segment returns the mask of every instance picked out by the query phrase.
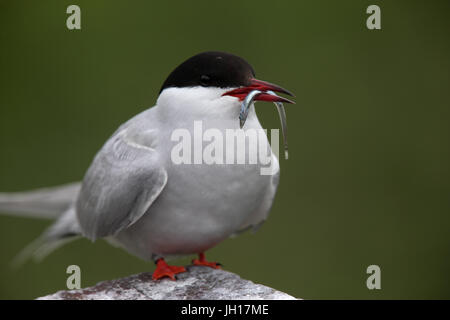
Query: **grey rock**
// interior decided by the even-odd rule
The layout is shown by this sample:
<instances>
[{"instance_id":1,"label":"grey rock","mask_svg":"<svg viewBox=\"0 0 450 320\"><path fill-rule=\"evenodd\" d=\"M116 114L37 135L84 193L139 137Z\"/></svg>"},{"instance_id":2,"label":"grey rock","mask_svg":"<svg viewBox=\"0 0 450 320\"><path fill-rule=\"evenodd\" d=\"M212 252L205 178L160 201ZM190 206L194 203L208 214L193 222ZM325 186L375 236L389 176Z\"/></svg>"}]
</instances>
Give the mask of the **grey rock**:
<instances>
[{"instance_id":1,"label":"grey rock","mask_svg":"<svg viewBox=\"0 0 450 320\"><path fill-rule=\"evenodd\" d=\"M50 295L38 298L38 300L159 300L163 299L172 300L216 300L223 299L240 300L244 299L255 300L291 300L296 298L284 293L263 285L257 284L241 278L237 275L230 272L205 267L193 266L187 267L188 272L182 273L177 275L177 280L173 281L167 278L156 281L152 280L152 273L143 273L115 280L101 282L92 287L78 290L60 291Z\"/></svg>"}]
</instances>

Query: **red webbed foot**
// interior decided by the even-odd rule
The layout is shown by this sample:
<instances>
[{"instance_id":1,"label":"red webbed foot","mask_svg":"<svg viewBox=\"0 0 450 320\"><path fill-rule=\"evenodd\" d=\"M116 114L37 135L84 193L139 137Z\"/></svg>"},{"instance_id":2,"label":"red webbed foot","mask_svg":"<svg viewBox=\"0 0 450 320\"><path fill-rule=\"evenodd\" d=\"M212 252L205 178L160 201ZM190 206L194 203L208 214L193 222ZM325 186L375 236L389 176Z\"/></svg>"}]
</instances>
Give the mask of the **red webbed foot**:
<instances>
[{"instance_id":1,"label":"red webbed foot","mask_svg":"<svg viewBox=\"0 0 450 320\"><path fill-rule=\"evenodd\" d=\"M199 253L199 259L196 259L192 260L193 265L200 266L205 266L210 267L216 269L221 269L221 264L216 262L210 262L205 259L205 254L203 253Z\"/></svg>"},{"instance_id":2,"label":"red webbed foot","mask_svg":"<svg viewBox=\"0 0 450 320\"><path fill-rule=\"evenodd\" d=\"M156 261L156 266L157 266L154 272L153 271L152 280L156 280L160 279L164 277L168 277L172 280L176 281L175 275L179 273L186 272L186 269L182 266L171 266L167 264L163 258L161 258Z\"/></svg>"}]
</instances>

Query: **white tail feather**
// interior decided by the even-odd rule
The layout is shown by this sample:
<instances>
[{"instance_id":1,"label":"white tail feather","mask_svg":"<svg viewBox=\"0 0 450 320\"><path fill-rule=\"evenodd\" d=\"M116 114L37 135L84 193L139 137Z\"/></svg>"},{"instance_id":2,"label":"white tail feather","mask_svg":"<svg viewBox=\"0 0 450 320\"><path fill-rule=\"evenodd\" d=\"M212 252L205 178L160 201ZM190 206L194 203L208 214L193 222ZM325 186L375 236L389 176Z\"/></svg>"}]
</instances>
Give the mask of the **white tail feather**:
<instances>
[{"instance_id":1,"label":"white tail feather","mask_svg":"<svg viewBox=\"0 0 450 320\"><path fill-rule=\"evenodd\" d=\"M28 245L13 259L12 266L17 267L21 265L30 258L40 261L51 252L64 244L77 238L81 233L76 215L74 204L79 192L81 186L80 182L71 184L49 188L45 188L27 192L13 193L0 193L0 211L10 213L21 216L28 216L38 218L45 218L56 219L55 223L50 226L43 234Z\"/></svg>"},{"instance_id":2,"label":"white tail feather","mask_svg":"<svg viewBox=\"0 0 450 320\"><path fill-rule=\"evenodd\" d=\"M40 189L25 192L7 193L0 193L0 212L8 214L33 217L38 218L44 218L53 219L57 218L75 201L81 187L81 183L77 182L60 186Z\"/></svg>"}]
</instances>

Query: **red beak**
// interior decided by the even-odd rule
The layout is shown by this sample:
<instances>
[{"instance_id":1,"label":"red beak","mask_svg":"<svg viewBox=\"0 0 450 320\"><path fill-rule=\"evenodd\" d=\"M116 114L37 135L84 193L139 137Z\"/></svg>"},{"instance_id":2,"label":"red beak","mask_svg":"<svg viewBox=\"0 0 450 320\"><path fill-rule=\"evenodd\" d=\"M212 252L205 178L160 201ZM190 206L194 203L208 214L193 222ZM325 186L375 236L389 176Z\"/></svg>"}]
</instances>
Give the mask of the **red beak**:
<instances>
[{"instance_id":1,"label":"red beak","mask_svg":"<svg viewBox=\"0 0 450 320\"><path fill-rule=\"evenodd\" d=\"M259 80L253 78L250 85L245 87L241 87L224 93L223 96L227 95L230 96L237 97L241 101L245 99L245 98L251 91L256 90L263 91L259 94L253 100L259 101L278 102L282 102L295 104L295 102L283 97L267 93L265 91L272 91L286 94L291 96L295 96L291 92L279 86L265 81Z\"/></svg>"}]
</instances>

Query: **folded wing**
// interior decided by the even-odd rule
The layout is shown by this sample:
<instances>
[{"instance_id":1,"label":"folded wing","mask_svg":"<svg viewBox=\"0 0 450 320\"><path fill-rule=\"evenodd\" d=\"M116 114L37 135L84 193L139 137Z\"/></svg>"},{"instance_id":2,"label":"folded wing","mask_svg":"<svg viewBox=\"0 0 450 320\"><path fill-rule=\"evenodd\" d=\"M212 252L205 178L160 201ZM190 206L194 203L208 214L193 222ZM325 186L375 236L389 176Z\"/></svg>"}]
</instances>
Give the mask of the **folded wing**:
<instances>
[{"instance_id":1,"label":"folded wing","mask_svg":"<svg viewBox=\"0 0 450 320\"><path fill-rule=\"evenodd\" d=\"M131 134L125 129L112 136L97 155L85 176L76 205L77 215L83 235L92 240L102 237L113 235L130 226L142 217L164 188L167 181L167 173L161 164L158 152L152 146L155 139L155 132L150 130L139 134Z\"/></svg>"}]
</instances>

